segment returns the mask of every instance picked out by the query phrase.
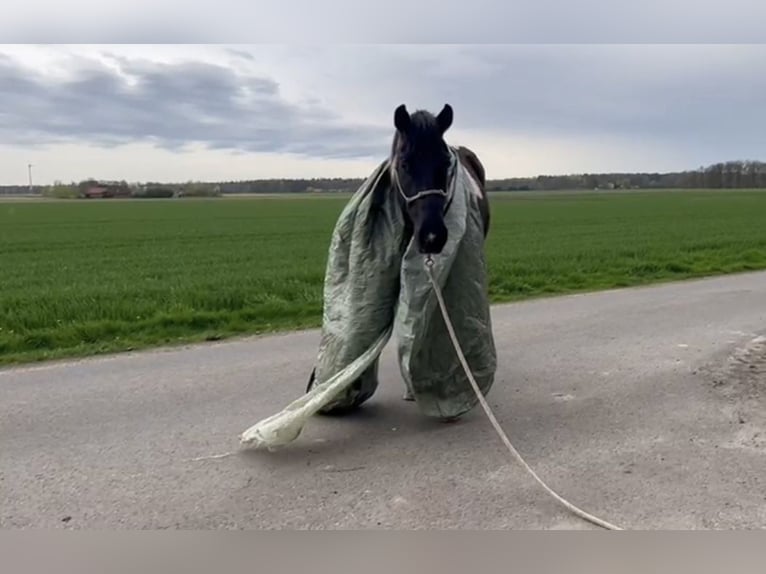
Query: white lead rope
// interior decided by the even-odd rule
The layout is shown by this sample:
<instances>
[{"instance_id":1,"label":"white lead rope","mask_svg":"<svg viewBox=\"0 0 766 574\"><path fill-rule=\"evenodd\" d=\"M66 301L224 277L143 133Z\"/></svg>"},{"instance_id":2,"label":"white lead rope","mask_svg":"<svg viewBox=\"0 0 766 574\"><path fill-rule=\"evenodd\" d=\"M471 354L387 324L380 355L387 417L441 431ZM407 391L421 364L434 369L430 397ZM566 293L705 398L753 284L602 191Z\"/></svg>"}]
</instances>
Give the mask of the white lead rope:
<instances>
[{"instance_id":1,"label":"white lead rope","mask_svg":"<svg viewBox=\"0 0 766 574\"><path fill-rule=\"evenodd\" d=\"M505 445L513 456L527 471L548 493L569 510L578 516L597 525L609 530L621 530L623 529L596 517L578 508L561 497L544 483L524 460L514 447L497 421L476 382L466 361L450 320L442 296L440 288L433 275L433 260L429 256L426 260L426 268L428 276L434 290L446 325L455 350L476 395L491 423Z\"/></svg>"}]
</instances>

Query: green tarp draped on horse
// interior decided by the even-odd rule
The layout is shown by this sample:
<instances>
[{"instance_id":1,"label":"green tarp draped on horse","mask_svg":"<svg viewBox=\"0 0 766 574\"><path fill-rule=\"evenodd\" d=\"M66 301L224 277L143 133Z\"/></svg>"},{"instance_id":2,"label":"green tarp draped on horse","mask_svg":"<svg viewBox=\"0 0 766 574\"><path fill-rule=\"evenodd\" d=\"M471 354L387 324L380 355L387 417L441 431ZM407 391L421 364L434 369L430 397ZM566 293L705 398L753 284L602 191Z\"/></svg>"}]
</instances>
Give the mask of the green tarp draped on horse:
<instances>
[{"instance_id":1,"label":"green tarp draped on horse","mask_svg":"<svg viewBox=\"0 0 766 574\"><path fill-rule=\"evenodd\" d=\"M281 412L258 423L243 433L240 443L252 447L283 445L295 439L311 414L358 406L373 395L379 383L378 366L380 353L392 334L396 340L399 366L406 389L424 415L446 419L461 416L478 402L453 348L425 269L425 256L419 252L414 239L407 240L404 213L389 174L390 164L386 159L359 188L342 211L333 231L325 276L323 321L314 381L309 391ZM496 351L493 337L488 296L488 277L483 246L485 235L479 206L480 192L477 184L458 158L456 150L450 149L452 161L448 179L448 210L444 216L449 238L441 254L434 256L433 270L467 361L482 392L486 394L493 384L496 367Z\"/></svg>"}]
</instances>

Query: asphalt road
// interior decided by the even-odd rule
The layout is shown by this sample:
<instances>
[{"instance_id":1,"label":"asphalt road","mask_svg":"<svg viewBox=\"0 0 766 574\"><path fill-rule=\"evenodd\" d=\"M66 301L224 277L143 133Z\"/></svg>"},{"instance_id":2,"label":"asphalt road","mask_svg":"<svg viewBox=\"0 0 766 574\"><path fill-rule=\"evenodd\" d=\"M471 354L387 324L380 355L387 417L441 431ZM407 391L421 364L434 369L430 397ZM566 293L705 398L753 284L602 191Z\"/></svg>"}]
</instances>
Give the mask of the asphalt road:
<instances>
[{"instance_id":1,"label":"asphalt road","mask_svg":"<svg viewBox=\"0 0 766 574\"><path fill-rule=\"evenodd\" d=\"M420 417L414 404L400 400L403 390L391 346L383 353L381 390L359 414L343 419L314 418L297 441L281 452L243 452L221 459L193 459L236 449L239 432L280 409L303 392L316 348L317 331L70 362L0 370L0 527L96 528L377 528L564 529L593 528L550 499L510 458L479 407L456 425L433 422ZM542 300L493 308L500 367L489 401L517 449L548 484L572 503L627 529L761 528L766 525L766 407L766 312L766 272Z\"/></svg>"}]
</instances>

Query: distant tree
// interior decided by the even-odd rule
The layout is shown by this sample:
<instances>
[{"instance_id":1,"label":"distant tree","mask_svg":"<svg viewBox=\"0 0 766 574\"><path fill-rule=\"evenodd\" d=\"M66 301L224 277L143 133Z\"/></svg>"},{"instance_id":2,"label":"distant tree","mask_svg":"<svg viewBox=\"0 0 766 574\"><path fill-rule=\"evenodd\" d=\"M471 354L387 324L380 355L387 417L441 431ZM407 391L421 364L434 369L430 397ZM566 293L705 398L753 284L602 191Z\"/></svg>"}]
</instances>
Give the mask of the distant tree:
<instances>
[{"instance_id":1,"label":"distant tree","mask_svg":"<svg viewBox=\"0 0 766 574\"><path fill-rule=\"evenodd\" d=\"M80 193L76 183L65 184L57 179L53 184L53 185L44 187L42 192L44 197L63 199L73 199L79 197Z\"/></svg>"}]
</instances>

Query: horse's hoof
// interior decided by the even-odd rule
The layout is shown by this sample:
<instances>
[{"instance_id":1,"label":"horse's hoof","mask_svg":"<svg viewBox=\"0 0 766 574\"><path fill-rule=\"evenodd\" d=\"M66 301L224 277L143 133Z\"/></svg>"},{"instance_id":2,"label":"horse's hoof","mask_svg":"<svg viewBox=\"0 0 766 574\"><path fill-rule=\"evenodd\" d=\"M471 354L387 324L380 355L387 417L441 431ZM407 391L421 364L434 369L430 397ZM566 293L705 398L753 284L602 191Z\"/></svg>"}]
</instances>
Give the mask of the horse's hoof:
<instances>
[{"instance_id":1,"label":"horse's hoof","mask_svg":"<svg viewBox=\"0 0 766 574\"><path fill-rule=\"evenodd\" d=\"M440 419L440 422L447 424L450 424L458 422L461 418L460 414L457 416L449 417L445 417Z\"/></svg>"},{"instance_id":2,"label":"horse's hoof","mask_svg":"<svg viewBox=\"0 0 766 574\"><path fill-rule=\"evenodd\" d=\"M320 416L335 417L342 417L350 414L360 409L362 405L369 397L364 397L360 399L358 393L357 396L349 401L348 397L344 400L332 406L327 406L317 412ZM358 379L350 385L350 389L357 392L357 393L361 391L361 380Z\"/></svg>"},{"instance_id":3,"label":"horse's hoof","mask_svg":"<svg viewBox=\"0 0 766 574\"><path fill-rule=\"evenodd\" d=\"M353 413L361 408L361 405L353 404L349 405L345 405L327 408L317 411L317 415L330 418L336 417L339 418L347 416Z\"/></svg>"}]
</instances>

